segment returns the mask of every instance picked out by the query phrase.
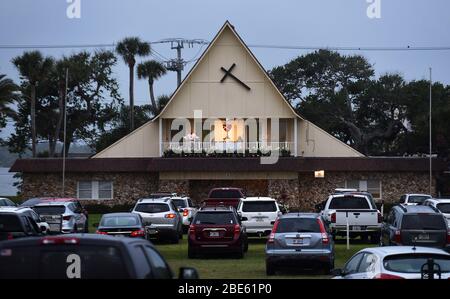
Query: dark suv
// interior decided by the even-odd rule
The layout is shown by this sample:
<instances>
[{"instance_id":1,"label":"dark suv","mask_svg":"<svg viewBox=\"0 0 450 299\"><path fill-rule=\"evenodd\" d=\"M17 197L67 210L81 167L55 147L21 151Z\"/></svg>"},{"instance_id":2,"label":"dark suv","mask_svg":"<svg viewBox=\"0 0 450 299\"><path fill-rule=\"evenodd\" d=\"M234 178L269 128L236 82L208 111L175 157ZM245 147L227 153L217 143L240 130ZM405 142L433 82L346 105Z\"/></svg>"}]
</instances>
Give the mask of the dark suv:
<instances>
[{"instance_id":1,"label":"dark suv","mask_svg":"<svg viewBox=\"0 0 450 299\"><path fill-rule=\"evenodd\" d=\"M216 207L205 207L199 210L193 220L189 228L188 249L188 257L193 258L202 253L229 253L236 254L238 258L242 258L248 249L248 241L246 231L242 225L239 217L235 209L232 207L214 206Z\"/></svg>"},{"instance_id":2,"label":"dark suv","mask_svg":"<svg viewBox=\"0 0 450 299\"><path fill-rule=\"evenodd\" d=\"M427 206L396 205L392 209L382 227L382 235L381 239L382 245L413 245L429 247L446 248L450 245L450 232L447 226L447 222L444 216L435 208Z\"/></svg>"},{"instance_id":3,"label":"dark suv","mask_svg":"<svg viewBox=\"0 0 450 299\"><path fill-rule=\"evenodd\" d=\"M9 240L26 237L34 236L38 236L42 234L41 228L37 224L31 217L21 213L7 212L2 212L0 215L0 241L5 240Z\"/></svg>"},{"instance_id":4,"label":"dark suv","mask_svg":"<svg viewBox=\"0 0 450 299\"><path fill-rule=\"evenodd\" d=\"M4 242L0 242L0 279L69 279L73 278L90 279L166 279L173 278L173 273L164 259L150 242L142 239L126 238L89 234L70 234L58 236L35 238L29 238ZM180 278L198 278L196 270L192 268L180 268Z\"/></svg>"}]
</instances>

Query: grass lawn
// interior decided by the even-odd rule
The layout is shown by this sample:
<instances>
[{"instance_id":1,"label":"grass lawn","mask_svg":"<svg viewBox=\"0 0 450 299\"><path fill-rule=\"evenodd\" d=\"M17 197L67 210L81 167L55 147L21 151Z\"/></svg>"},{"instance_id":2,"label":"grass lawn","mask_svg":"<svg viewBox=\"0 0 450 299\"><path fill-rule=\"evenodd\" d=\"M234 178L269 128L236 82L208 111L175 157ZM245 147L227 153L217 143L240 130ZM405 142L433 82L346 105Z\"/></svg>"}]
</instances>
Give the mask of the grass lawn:
<instances>
[{"instance_id":1,"label":"grass lawn","mask_svg":"<svg viewBox=\"0 0 450 299\"><path fill-rule=\"evenodd\" d=\"M206 258L188 259L187 254L187 237L185 234L179 244L155 244L158 249L170 265L174 272L178 273L180 267L193 267L197 269L201 278L220 279L249 279L272 278L327 278L330 276L317 275L313 273L279 273L278 275L269 277L265 275L265 258L264 254L265 240L251 238L248 251L243 259L225 258ZM350 250L346 250L346 246L344 240L338 240L335 246L336 256L335 267L339 268L356 252L364 248L375 245L363 244L350 244ZM96 228L92 225L100 221L101 215L92 213L89 217L89 231L95 234Z\"/></svg>"}]
</instances>

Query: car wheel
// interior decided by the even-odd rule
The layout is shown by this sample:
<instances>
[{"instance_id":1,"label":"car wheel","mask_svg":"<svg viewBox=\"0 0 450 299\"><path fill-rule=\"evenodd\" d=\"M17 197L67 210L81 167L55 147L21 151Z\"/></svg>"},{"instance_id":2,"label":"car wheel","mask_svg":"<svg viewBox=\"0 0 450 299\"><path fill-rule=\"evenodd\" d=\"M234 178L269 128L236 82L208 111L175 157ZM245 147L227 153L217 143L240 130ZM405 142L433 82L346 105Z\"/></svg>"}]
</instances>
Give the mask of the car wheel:
<instances>
[{"instance_id":1,"label":"car wheel","mask_svg":"<svg viewBox=\"0 0 450 299\"><path fill-rule=\"evenodd\" d=\"M376 244L380 243L380 237L381 239L380 233L373 233L372 235L371 233L370 239L370 243L372 244Z\"/></svg>"},{"instance_id":2,"label":"car wheel","mask_svg":"<svg viewBox=\"0 0 450 299\"><path fill-rule=\"evenodd\" d=\"M244 252L248 252L249 245L248 240L247 238L245 241Z\"/></svg>"},{"instance_id":3,"label":"car wheel","mask_svg":"<svg viewBox=\"0 0 450 299\"><path fill-rule=\"evenodd\" d=\"M188 249L188 257L189 259L193 259L196 258L196 254L194 250L189 246Z\"/></svg>"},{"instance_id":4,"label":"car wheel","mask_svg":"<svg viewBox=\"0 0 450 299\"><path fill-rule=\"evenodd\" d=\"M268 262L266 262L266 274L267 276L271 276L276 274L276 271L275 266Z\"/></svg>"},{"instance_id":5,"label":"car wheel","mask_svg":"<svg viewBox=\"0 0 450 299\"><path fill-rule=\"evenodd\" d=\"M73 233L78 233L78 230L77 225L74 225L73 229Z\"/></svg>"},{"instance_id":6,"label":"car wheel","mask_svg":"<svg viewBox=\"0 0 450 299\"><path fill-rule=\"evenodd\" d=\"M180 240L179 235L177 231L172 238L171 240L172 244L178 244L179 242L179 238Z\"/></svg>"}]
</instances>

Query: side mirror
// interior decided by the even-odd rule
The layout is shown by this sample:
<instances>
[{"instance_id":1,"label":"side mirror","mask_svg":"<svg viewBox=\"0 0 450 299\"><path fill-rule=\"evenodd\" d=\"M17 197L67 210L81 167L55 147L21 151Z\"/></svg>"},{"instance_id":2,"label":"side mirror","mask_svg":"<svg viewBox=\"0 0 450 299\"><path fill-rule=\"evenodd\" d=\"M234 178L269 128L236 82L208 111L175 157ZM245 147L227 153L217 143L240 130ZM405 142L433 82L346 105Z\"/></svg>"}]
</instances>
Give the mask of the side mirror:
<instances>
[{"instance_id":1,"label":"side mirror","mask_svg":"<svg viewBox=\"0 0 450 299\"><path fill-rule=\"evenodd\" d=\"M248 218L246 217L241 217L241 221L248 221Z\"/></svg>"},{"instance_id":2,"label":"side mirror","mask_svg":"<svg viewBox=\"0 0 450 299\"><path fill-rule=\"evenodd\" d=\"M197 271L195 268L185 267L181 267L179 273L179 279L199 279L199 276Z\"/></svg>"},{"instance_id":3,"label":"side mirror","mask_svg":"<svg viewBox=\"0 0 450 299\"><path fill-rule=\"evenodd\" d=\"M95 223L94 222L93 227L98 228L99 224L100 223Z\"/></svg>"},{"instance_id":4,"label":"side mirror","mask_svg":"<svg viewBox=\"0 0 450 299\"><path fill-rule=\"evenodd\" d=\"M338 269L334 269L330 271L331 275L336 276L342 276L344 275L344 271L343 273L342 269L336 268Z\"/></svg>"}]
</instances>

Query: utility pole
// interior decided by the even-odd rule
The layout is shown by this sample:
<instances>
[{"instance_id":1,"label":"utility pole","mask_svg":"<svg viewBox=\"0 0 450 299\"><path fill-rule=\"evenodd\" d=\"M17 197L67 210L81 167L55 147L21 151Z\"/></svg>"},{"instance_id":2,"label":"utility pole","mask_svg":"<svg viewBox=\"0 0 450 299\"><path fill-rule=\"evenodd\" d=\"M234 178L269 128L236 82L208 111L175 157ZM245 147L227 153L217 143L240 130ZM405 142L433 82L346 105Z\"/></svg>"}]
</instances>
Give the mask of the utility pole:
<instances>
[{"instance_id":1,"label":"utility pole","mask_svg":"<svg viewBox=\"0 0 450 299\"><path fill-rule=\"evenodd\" d=\"M182 71L184 70L184 66L191 61L185 61L182 57L182 50L186 44L191 49L195 44L206 45L210 43L206 40L198 39L192 39L174 38L170 38L154 42L155 43L171 43L171 49L175 49L177 52L177 58L166 61L165 64L167 70L177 72L177 86L181 85L182 77Z\"/></svg>"},{"instance_id":2,"label":"utility pole","mask_svg":"<svg viewBox=\"0 0 450 299\"><path fill-rule=\"evenodd\" d=\"M429 95L429 190L431 196L432 194L432 69L430 66L429 71L430 80Z\"/></svg>"},{"instance_id":3,"label":"utility pole","mask_svg":"<svg viewBox=\"0 0 450 299\"><path fill-rule=\"evenodd\" d=\"M66 138L67 118L67 112L66 114L67 108L67 102L68 86L68 82L69 70L70 69L66 68L66 83L65 87L64 106L63 111L64 115L63 136L63 160L62 181L62 197L65 197L65 181L66 151Z\"/></svg>"}]
</instances>

